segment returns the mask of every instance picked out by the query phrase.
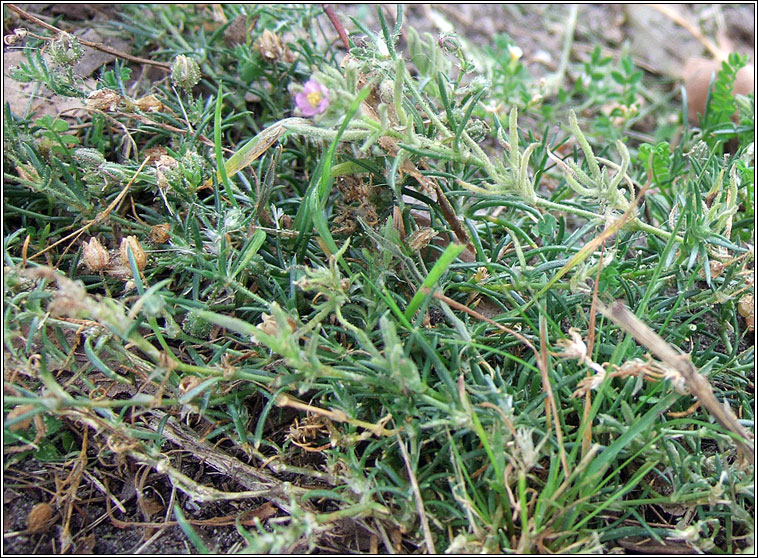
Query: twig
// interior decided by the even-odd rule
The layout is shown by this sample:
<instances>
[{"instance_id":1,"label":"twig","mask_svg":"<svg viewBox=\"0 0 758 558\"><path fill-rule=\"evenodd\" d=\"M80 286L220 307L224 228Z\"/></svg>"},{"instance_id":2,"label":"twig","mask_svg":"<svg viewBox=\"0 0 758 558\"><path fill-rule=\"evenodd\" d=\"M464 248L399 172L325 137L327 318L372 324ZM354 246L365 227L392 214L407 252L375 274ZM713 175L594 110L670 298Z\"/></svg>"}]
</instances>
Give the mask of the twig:
<instances>
[{"instance_id":1,"label":"twig","mask_svg":"<svg viewBox=\"0 0 758 558\"><path fill-rule=\"evenodd\" d=\"M555 421L555 429L561 463L564 469L565 478L569 477L571 471L568 464L563 442L563 437L560 419L555 398L550 381L547 358L547 343L546 320L541 316L540 323L540 349L537 361L546 398L545 402L546 430L550 429L549 419L551 415L551 410Z\"/></svg>"},{"instance_id":2,"label":"twig","mask_svg":"<svg viewBox=\"0 0 758 558\"><path fill-rule=\"evenodd\" d=\"M163 62L157 62L128 54L104 45L101 43L96 43L77 37L77 39L81 44L112 55L121 58L137 63L152 65L162 69L167 72L171 72L171 65ZM54 33L64 33L64 31L43 21L37 17L12 4L7 4L6 7L20 16Z\"/></svg>"},{"instance_id":3,"label":"twig","mask_svg":"<svg viewBox=\"0 0 758 558\"><path fill-rule=\"evenodd\" d=\"M660 336L625 307L621 302L617 301L610 307L597 303L601 312L637 340L667 365L680 373L689 389L719 424L729 431L740 437L734 440L750 462L754 462L754 443L750 433L741 425L726 401L723 406L714 395L711 385L705 377L699 373L691 361L688 354L680 354Z\"/></svg>"},{"instance_id":4,"label":"twig","mask_svg":"<svg viewBox=\"0 0 758 558\"><path fill-rule=\"evenodd\" d=\"M288 407L325 416L330 420L334 422L346 422L361 427L376 436L389 436L397 433L397 429L388 430L383 427L391 418L391 414L386 416L376 424L366 422L355 419L350 419L342 410L328 410L313 406L300 401L289 395L283 394L277 398L275 403L281 407Z\"/></svg>"},{"instance_id":5,"label":"twig","mask_svg":"<svg viewBox=\"0 0 758 558\"><path fill-rule=\"evenodd\" d=\"M598 267L593 288L587 339L587 354L590 358L594 348L596 319L598 298L598 291L605 250L605 243L604 241L598 263ZM591 390L587 390L584 403L583 419L587 425L585 429L581 444L583 456L587 454L591 446L592 436L592 423L589 419L592 405L591 396ZM588 369L588 379L590 374Z\"/></svg>"},{"instance_id":6,"label":"twig","mask_svg":"<svg viewBox=\"0 0 758 558\"><path fill-rule=\"evenodd\" d=\"M432 555L436 554L433 540L427 517L426 515L420 490L415 474L411 465L410 458L399 433L396 433L400 450L403 458L414 495L416 501L416 505L423 531L428 554Z\"/></svg>"},{"instance_id":7,"label":"twig","mask_svg":"<svg viewBox=\"0 0 758 558\"><path fill-rule=\"evenodd\" d=\"M557 282L562 277L574 267L578 265L591 255L595 250L609 238L618 232L634 215L634 211L648 189L647 185L638 192L637 196L624 213L618 219L606 226L603 232L590 241L565 264L538 293L531 298L522 308L522 312L529 308Z\"/></svg>"}]
</instances>

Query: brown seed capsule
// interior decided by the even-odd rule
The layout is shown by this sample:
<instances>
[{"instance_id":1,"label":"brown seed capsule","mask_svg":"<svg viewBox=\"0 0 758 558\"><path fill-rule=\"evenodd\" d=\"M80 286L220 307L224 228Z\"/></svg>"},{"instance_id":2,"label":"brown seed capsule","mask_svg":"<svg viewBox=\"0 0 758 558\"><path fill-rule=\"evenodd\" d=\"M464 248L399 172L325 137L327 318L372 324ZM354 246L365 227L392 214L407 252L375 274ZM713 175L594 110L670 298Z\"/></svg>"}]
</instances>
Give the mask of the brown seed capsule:
<instances>
[{"instance_id":1,"label":"brown seed capsule","mask_svg":"<svg viewBox=\"0 0 758 558\"><path fill-rule=\"evenodd\" d=\"M153 95L147 95L135 101L136 107L143 112L161 112L164 110L164 106L162 102Z\"/></svg>"},{"instance_id":2,"label":"brown seed capsule","mask_svg":"<svg viewBox=\"0 0 758 558\"><path fill-rule=\"evenodd\" d=\"M83 244L83 260L88 269L94 272L99 272L105 269L109 264L110 258L108 252L100 243L97 239L93 237L88 242Z\"/></svg>"},{"instance_id":3,"label":"brown seed capsule","mask_svg":"<svg viewBox=\"0 0 758 558\"><path fill-rule=\"evenodd\" d=\"M414 252L418 252L427 246L438 233L436 230L430 227L422 227L417 230L407 237L407 246Z\"/></svg>"},{"instance_id":4,"label":"brown seed capsule","mask_svg":"<svg viewBox=\"0 0 758 558\"><path fill-rule=\"evenodd\" d=\"M271 63L279 61L283 61L289 63L293 62L294 58L287 46L283 44L281 38L275 33L266 29L260 37L254 43L253 48L265 59Z\"/></svg>"},{"instance_id":5,"label":"brown seed capsule","mask_svg":"<svg viewBox=\"0 0 758 558\"><path fill-rule=\"evenodd\" d=\"M30 533L40 533L45 531L50 528L53 515L53 508L47 503L43 502L35 505L30 511L27 517L27 528Z\"/></svg>"},{"instance_id":6,"label":"brown seed capsule","mask_svg":"<svg viewBox=\"0 0 758 558\"><path fill-rule=\"evenodd\" d=\"M37 406L30 404L18 406L8 412L5 418L5 421L9 421L32 411ZM7 427L11 432L28 429L31 425L32 421L32 417L30 416L21 421L16 422Z\"/></svg>"},{"instance_id":7,"label":"brown seed capsule","mask_svg":"<svg viewBox=\"0 0 758 558\"><path fill-rule=\"evenodd\" d=\"M161 223L163 224L154 225L151 229L150 234L150 238L154 243L159 244L165 243L169 240L170 236L170 225L167 223Z\"/></svg>"},{"instance_id":8,"label":"brown seed capsule","mask_svg":"<svg viewBox=\"0 0 758 558\"><path fill-rule=\"evenodd\" d=\"M115 91L108 89L101 89L91 92L85 101L87 107L99 110L111 112L115 112L122 100L122 96Z\"/></svg>"},{"instance_id":9,"label":"brown seed capsule","mask_svg":"<svg viewBox=\"0 0 758 558\"><path fill-rule=\"evenodd\" d=\"M755 303L754 294L746 293L739 299L737 307L738 312L745 320L748 330L754 330L754 325Z\"/></svg>"},{"instance_id":10,"label":"brown seed capsule","mask_svg":"<svg viewBox=\"0 0 758 558\"><path fill-rule=\"evenodd\" d=\"M127 248L130 248L134 258L137 269L140 271L144 270L146 265L147 257L136 236L129 236L121 240L120 251L123 262L125 266L129 266L129 257Z\"/></svg>"}]
</instances>

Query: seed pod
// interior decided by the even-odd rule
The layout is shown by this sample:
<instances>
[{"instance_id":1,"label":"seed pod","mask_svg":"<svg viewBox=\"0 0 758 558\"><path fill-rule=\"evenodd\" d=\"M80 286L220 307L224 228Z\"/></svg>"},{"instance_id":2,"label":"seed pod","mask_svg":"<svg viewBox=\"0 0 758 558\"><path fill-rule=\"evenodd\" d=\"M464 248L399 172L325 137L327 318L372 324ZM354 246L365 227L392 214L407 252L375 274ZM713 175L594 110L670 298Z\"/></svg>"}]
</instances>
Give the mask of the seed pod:
<instances>
[{"instance_id":1,"label":"seed pod","mask_svg":"<svg viewBox=\"0 0 758 558\"><path fill-rule=\"evenodd\" d=\"M754 294L746 293L739 299L737 307L738 312L744 319L748 330L754 330L754 325L755 303Z\"/></svg>"},{"instance_id":2,"label":"seed pod","mask_svg":"<svg viewBox=\"0 0 758 558\"><path fill-rule=\"evenodd\" d=\"M110 258L107 251L100 243L97 239L93 237L88 242L83 244L83 260L88 269L94 272L99 272L106 268L109 264Z\"/></svg>"},{"instance_id":3,"label":"seed pod","mask_svg":"<svg viewBox=\"0 0 758 558\"><path fill-rule=\"evenodd\" d=\"M157 98L153 95L147 95L135 101L134 103L139 110L143 112L162 112L165 108L162 102Z\"/></svg>"},{"instance_id":4,"label":"seed pod","mask_svg":"<svg viewBox=\"0 0 758 558\"><path fill-rule=\"evenodd\" d=\"M434 237L438 235L438 232L434 229L430 227L422 227L407 237L407 244L411 251L415 253L420 251L428 245Z\"/></svg>"},{"instance_id":5,"label":"seed pod","mask_svg":"<svg viewBox=\"0 0 758 558\"><path fill-rule=\"evenodd\" d=\"M98 150L90 148L79 148L74 150L73 156L76 161L87 167L95 167L105 162L105 158Z\"/></svg>"},{"instance_id":6,"label":"seed pod","mask_svg":"<svg viewBox=\"0 0 758 558\"><path fill-rule=\"evenodd\" d=\"M190 90L201 80L201 74L199 65L195 60L184 55L178 55L175 59L172 65L172 69L171 78L174 85L180 87L186 91Z\"/></svg>"},{"instance_id":7,"label":"seed pod","mask_svg":"<svg viewBox=\"0 0 758 558\"><path fill-rule=\"evenodd\" d=\"M140 271L144 270L146 265L147 257L136 236L129 236L121 240L120 251L123 262L125 266L129 265L128 248L130 248L132 252L137 269Z\"/></svg>"},{"instance_id":8,"label":"seed pod","mask_svg":"<svg viewBox=\"0 0 758 558\"><path fill-rule=\"evenodd\" d=\"M279 61L290 63L294 61L294 57L287 47L282 42L281 38L275 33L267 29L262 32L262 34L255 42L253 47L267 62L272 63Z\"/></svg>"},{"instance_id":9,"label":"seed pod","mask_svg":"<svg viewBox=\"0 0 758 558\"><path fill-rule=\"evenodd\" d=\"M158 244L162 244L168 241L170 237L170 225L167 223L161 223L163 224L154 225L151 229L150 234L150 238L154 243Z\"/></svg>"},{"instance_id":10,"label":"seed pod","mask_svg":"<svg viewBox=\"0 0 758 558\"><path fill-rule=\"evenodd\" d=\"M47 503L43 502L35 505L30 511L27 517L27 528L30 533L40 533L45 531L50 528L53 515L53 508Z\"/></svg>"},{"instance_id":11,"label":"seed pod","mask_svg":"<svg viewBox=\"0 0 758 558\"><path fill-rule=\"evenodd\" d=\"M86 106L93 109L111 112L115 112L122 100L122 96L115 91L108 89L99 89L89 94L85 102Z\"/></svg>"}]
</instances>

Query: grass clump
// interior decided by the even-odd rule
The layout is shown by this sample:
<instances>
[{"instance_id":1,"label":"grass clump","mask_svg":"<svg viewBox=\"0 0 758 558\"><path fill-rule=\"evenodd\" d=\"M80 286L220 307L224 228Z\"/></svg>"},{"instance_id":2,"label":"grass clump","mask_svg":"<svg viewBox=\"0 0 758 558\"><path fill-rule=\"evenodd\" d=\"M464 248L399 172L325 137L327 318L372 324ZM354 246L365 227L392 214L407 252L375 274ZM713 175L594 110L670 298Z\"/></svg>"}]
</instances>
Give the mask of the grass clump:
<instances>
[{"instance_id":1,"label":"grass clump","mask_svg":"<svg viewBox=\"0 0 758 558\"><path fill-rule=\"evenodd\" d=\"M188 514L187 502L223 503L241 498L255 506L234 516L240 549L255 552L308 552L320 549L400 552L586 552L633 546L643 538L692 550L736 552L753 545L752 427L754 402L753 293L753 97L731 98L730 83L745 59L731 56L715 81L710 105L698 126L685 124L679 141L638 141L639 108L649 91L629 56L616 60L593 53L572 89L558 77L540 84L521 64L519 47L506 37L481 50L450 34L437 38L410 29L401 45L402 9L391 23L378 9L379 30L356 21L348 55L325 37L331 22L318 6L223 6L212 23L204 10L177 5L127 5L107 29L133 36L135 52L155 63L155 75L138 77L132 62L115 61L90 85L73 72L78 39L49 30L25 38L29 59L12 74L17 80L44 84L56 94L79 98L86 109L75 118L21 115L4 106L4 296L6 469L27 459L81 464L73 488L54 497L64 519L60 547L75 547L78 533L68 531L88 470L138 462L170 482L159 517L178 526L198 551L219 550ZM684 373L607 308L618 298L669 347L689 355ZM182 472L174 450L182 449L229 479L212 487ZM704 403L703 385L730 409L722 420Z\"/></svg>"}]
</instances>

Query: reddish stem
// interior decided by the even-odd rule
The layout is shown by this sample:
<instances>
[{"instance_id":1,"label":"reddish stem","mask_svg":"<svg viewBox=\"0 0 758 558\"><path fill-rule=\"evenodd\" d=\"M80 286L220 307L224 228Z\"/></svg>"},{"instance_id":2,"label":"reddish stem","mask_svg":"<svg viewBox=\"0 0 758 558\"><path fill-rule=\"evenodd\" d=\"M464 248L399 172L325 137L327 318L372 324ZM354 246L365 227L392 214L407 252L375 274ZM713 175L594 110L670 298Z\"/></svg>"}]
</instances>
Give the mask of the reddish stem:
<instances>
[{"instance_id":1,"label":"reddish stem","mask_svg":"<svg viewBox=\"0 0 758 558\"><path fill-rule=\"evenodd\" d=\"M347 33L342 23L334 11L331 5L325 4L324 3L323 8L327 16L331 22L333 26L337 32L345 47L349 52L350 46Z\"/></svg>"}]
</instances>

